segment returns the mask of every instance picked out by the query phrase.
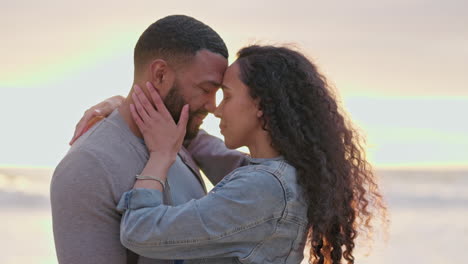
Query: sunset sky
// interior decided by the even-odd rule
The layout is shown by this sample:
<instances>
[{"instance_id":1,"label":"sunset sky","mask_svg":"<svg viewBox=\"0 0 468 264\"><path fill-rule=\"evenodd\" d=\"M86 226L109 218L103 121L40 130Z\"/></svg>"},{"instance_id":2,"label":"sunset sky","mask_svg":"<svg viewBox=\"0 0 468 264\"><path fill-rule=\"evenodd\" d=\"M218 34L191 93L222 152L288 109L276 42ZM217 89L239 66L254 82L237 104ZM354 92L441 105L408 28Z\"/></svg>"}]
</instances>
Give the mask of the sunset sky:
<instances>
[{"instance_id":1,"label":"sunset sky","mask_svg":"<svg viewBox=\"0 0 468 264\"><path fill-rule=\"evenodd\" d=\"M133 48L139 36L151 23L167 15L182 14L193 16L214 28L223 38L228 46L232 63L238 48L251 43L273 44L294 43L316 63L339 93L342 103L354 122L366 134L369 159L378 168L426 168L451 169L468 168L468 41L468 2L460 0L437 1L433 0L331 1L184 1L50 1L20 1L3 1L0 13L0 30L2 38L0 53L0 89L1 93L0 116L0 166L37 167L54 167L65 154L76 123L86 109L104 99L117 94L126 95L132 85L133 69ZM211 115L203 126L210 132L219 136L216 121Z\"/></svg>"}]
</instances>

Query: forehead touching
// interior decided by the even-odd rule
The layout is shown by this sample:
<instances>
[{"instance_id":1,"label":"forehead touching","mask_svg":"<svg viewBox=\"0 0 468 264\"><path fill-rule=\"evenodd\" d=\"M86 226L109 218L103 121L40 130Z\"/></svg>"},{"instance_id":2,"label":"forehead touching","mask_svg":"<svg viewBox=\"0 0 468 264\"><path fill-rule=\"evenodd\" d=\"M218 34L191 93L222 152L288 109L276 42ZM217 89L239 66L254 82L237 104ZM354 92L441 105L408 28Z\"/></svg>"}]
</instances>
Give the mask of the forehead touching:
<instances>
[{"instance_id":1,"label":"forehead touching","mask_svg":"<svg viewBox=\"0 0 468 264\"><path fill-rule=\"evenodd\" d=\"M193 59L180 71L184 78L188 78L196 85L209 85L213 86L220 87L227 67L227 59L221 55L204 49L197 52Z\"/></svg>"},{"instance_id":2,"label":"forehead touching","mask_svg":"<svg viewBox=\"0 0 468 264\"><path fill-rule=\"evenodd\" d=\"M234 62L229 66L225 72L223 79L223 83L222 83L221 87L223 91L227 91L232 90L232 87L238 85L240 81L239 72L239 67L238 63Z\"/></svg>"},{"instance_id":3,"label":"forehead touching","mask_svg":"<svg viewBox=\"0 0 468 264\"><path fill-rule=\"evenodd\" d=\"M226 70L221 88L224 94L232 95L235 94L244 96L245 95L250 95L250 88L241 80L239 63L235 62L234 62Z\"/></svg>"}]
</instances>

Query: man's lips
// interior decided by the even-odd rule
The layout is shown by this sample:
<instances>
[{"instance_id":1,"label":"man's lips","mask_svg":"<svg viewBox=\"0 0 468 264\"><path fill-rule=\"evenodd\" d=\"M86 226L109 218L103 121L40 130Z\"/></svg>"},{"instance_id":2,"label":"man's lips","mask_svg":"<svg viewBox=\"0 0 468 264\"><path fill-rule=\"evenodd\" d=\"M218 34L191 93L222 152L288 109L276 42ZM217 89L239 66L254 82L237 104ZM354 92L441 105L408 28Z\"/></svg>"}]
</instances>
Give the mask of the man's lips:
<instances>
[{"instance_id":1,"label":"man's lips","mask_svg":"<svg viewBox=\"0 0 468 264\"><path fill-rule=\"evenodd\" d=\"M192 120L196 123L200 124L200 125L202 124L204 119L206 116L206 114L197 114L193 116L192 115Z\"/></svg>"},{"instance_id":2,"label":"man's lips","mask_svg":"<svg viewBox=\"0 0 468 264\"><path fill-rule=\"evenodd\" d=\"M197 113L193 115L194 120L195 119L198 119L203 120L207 115L207 113Z\"/></svg>"}]
</instances>

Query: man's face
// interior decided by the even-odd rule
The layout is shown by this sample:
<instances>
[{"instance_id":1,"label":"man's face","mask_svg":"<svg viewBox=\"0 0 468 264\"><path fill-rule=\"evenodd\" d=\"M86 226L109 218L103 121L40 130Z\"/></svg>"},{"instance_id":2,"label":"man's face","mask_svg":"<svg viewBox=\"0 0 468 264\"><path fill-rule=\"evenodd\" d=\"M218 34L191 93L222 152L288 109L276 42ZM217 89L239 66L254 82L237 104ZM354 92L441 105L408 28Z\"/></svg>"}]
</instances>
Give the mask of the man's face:
<instances>
[{"instance_id":1,"label":"man's face","mask_svg":"<svg viewBox=\"0 0 468 264\"><path fill-rule=\"evenodd\" d=\"M200 50L195 56L188 65L184 66L176 73L176 77L173 85L164 99L166 105L174 120L178 121L182 108L184 104L189 104L190 108L190 113L187 128L186 139L190 139L196 136L204 118L206 117L208 113L213 112L216 107L215 99L217 90L221 85L224 73L227 67L227 59L220 55L206 50Z\"/></svg>"}]
</instances>

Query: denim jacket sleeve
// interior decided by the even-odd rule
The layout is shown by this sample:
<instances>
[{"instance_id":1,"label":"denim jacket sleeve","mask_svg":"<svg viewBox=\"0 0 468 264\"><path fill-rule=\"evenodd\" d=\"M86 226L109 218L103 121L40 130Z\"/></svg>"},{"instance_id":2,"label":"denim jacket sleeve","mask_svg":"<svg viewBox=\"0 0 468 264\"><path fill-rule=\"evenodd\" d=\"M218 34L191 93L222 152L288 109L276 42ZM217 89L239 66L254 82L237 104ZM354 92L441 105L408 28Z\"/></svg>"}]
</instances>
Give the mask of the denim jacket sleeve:
<instances>
[{"instance_id":1,"label":"denim jacket sleeve","mask_svg":"<svg viewBox=\"0 0 468 264\"><path fill-rule=\"evenodd\" d=\"M210 257L246 257L252 252L257 244L273 234L286 206L284 191L279 181L274 175L264 171L240 168L229 175L207 195L200 199L191 201L175 207L163 205L161 191L146 189L135 189L123 194L117 209L123 213L121 224L121 241L123 245L136 253L146 257L160 259L192 259Z\"/></svg>"},{"instance_id":2,"label":"denim jacket sleeve","mask_svg":"<svg viewBox=\"0 0 468 264\"><path fill-rule=\"evenodd\" d=\"M235 169L248 164L247 154L241 152L236 150L232 150L227 148L222 140L209 134L203 130L200 130L196 136L187 147L188 150L201 169L214 186L225 176Z\"/></svg>"}]
</instances>

